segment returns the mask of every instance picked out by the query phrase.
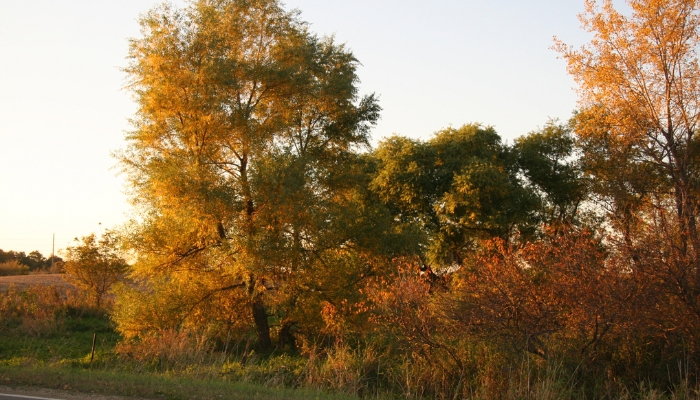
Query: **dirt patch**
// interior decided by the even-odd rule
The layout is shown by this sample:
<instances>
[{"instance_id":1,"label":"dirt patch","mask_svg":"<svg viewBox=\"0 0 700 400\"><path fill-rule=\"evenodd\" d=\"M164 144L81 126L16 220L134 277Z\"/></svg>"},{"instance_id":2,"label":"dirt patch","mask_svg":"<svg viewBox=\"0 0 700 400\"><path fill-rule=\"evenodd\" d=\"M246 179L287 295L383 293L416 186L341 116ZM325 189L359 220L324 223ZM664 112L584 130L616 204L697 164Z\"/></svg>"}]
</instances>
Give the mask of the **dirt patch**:
<instances>
[{"instance_id":1,"label":"dirt patch","mask_svg":"<svg viewBox=\"0 0 700 400\"><path fill-rule=\"evenodd\" d=\"M12 285L18 288L22 288L30 286L40 285L45 286L59 286L69 288L74 288L74 286L66 281L63 274L32 274L30 275L4 276L0 276L0 291L5 291Z\"/></svg>"}]
</instances>

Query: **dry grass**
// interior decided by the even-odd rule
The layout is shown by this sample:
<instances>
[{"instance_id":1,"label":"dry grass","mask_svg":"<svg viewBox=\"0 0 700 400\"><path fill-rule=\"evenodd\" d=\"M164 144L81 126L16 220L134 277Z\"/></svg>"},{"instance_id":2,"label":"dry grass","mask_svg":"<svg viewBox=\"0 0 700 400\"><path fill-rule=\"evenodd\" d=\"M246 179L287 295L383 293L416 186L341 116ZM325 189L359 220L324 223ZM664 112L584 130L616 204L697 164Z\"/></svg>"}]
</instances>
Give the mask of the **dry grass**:
<instances>
[{"instance_id":1,"label":"dry grass","mask_svg":"<svg viewBox=\"0 0 700 400\"><path fill-rule=\"evenodd\" d=\"M74 288L74 286L66 281L63 274L33 274L29 275L0 276L0 291L7 291L12 284L18 289L21 289L36 285L45 286L58 286L68 288Z\"/></svg>"}]
</instances>

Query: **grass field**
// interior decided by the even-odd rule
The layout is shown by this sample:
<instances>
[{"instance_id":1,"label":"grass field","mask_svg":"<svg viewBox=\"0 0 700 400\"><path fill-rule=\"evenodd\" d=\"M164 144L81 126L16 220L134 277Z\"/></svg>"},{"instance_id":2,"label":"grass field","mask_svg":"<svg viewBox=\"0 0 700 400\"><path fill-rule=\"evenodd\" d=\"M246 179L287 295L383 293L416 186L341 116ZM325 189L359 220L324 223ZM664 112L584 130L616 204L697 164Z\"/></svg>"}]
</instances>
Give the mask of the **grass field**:
<instances>
[{"instance_id":1,"label":"grass field","mask_svg":"<svg viewBox=\"0 0 700 400\"><path fill-rule=\"evenodd\" d=\"M0 290L7 290L12 284L19 288L24 288L35 285L50 286L59 286L72 288L73 286L65 280L63 274L32 274L28 275L6 276L0 276Z\"/></svg>"}]
</instances>

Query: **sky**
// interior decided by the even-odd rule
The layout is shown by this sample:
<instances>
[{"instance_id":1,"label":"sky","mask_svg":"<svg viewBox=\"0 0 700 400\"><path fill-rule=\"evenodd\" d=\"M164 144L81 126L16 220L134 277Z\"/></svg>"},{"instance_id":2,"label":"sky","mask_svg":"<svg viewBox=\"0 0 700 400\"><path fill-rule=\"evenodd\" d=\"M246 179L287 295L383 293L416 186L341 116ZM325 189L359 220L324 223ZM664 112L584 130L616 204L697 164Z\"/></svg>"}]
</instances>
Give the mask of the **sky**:
<instances>
[{"instance_id":1,"label":"sky","mask_svg":"<svg viewBox=\"0 0 700 400\"><path fill-rule=\"evenodd\" d=\"M0 249L29 252L35 250L50 256L54 234L56 252L75 243L73 239L117 227L128 219L130 211L122 174L112 153L125 146L124 133L130 129L128 121L136 109L129 92L124 89L128 38L139 36L138 16L159 2L147 0L1 0L0 11ZM394 134L425 140L440 129L476 122L494 127L507 142L541 127L550 119L567 120L577 105L573 81L567 74L565 63L551 48L554 35L571 45L583 45L589 36L581 30L577 16L583 9L583 0L433 0L287 0L284 7L298 9L312 31L321 36L334 35L336 42L345 44L362 64L358 71L362 94L376 93L383 110L381 119L373 132L373 143Z\"/></svg>"}]
</instances>

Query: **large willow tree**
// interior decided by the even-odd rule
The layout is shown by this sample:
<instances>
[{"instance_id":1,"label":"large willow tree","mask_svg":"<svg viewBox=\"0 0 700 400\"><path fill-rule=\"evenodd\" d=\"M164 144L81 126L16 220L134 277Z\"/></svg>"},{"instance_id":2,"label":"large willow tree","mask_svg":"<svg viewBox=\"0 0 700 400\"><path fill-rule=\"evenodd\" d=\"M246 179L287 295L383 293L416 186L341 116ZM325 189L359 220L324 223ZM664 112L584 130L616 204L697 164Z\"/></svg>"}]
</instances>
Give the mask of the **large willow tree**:
<instances>
[{"instance_id":1,"label":"large willow tree","mask_svg":"<svg viewBox=\"0 0 700 400\"><path fill-rule=\"evenodd\" d=\"M141 17L142 37L131 40L128 74L138 107L121 159L131 185L133 202L139 212L138 222L132 222L128 235L137 260L131 276L142 283L138 288L122 289L114 317L126 337L160 329L197 326L254 328L261 348L271 346L269 319L273 303L279 306L276 316L282 321L303 305L302 295L331 282L340 282L358 266L366 267L360 251L349 252L362 246L361 218L372 218L371 213L359 213L363 197L357 193L360 165L355 150L368 144L369 129L378 118L379 108L373 96L358 97L357 61L350 52L330 39L320 39L308 32L304 23L274 0L193 0L184 10L162 4ZM287 308L278 305L284 296Z\"/></svg>"}]
</instances>

